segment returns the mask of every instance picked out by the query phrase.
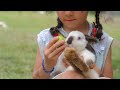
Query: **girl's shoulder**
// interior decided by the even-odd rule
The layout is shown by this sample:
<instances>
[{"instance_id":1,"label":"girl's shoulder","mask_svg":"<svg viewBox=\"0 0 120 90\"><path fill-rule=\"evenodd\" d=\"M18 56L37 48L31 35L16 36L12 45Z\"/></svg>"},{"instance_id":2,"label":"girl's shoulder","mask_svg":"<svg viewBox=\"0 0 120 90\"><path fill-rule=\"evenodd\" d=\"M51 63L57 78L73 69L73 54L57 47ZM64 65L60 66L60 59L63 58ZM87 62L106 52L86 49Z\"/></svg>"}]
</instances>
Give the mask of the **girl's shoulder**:
<instances>
[{"instance_id":1,"label":"girl's shoulder","mask_svg":"<svg viewBox=\"0 0 120 90\"><path fill-rule=\"evenodd\" d=\"M103 32L103 39L109 40L113 40L113 37L108 34L109 33Z\"/></svg>"},{"instance_id":2,"label":"girl's shoulder","mask_svg":"<svg viewBox=\"0 0 120 90\"><path fill-rule=\"evenodd\" d=\"M108 46L111 44L112 44L113 40L113 37L108 34L109 33L103 32L102 40L103 38L102 43L103 45Z\"/></svg>"},{"instance_id":3,"label":"girl's shoulder","mask_svg":"<svg viewBox=\"0 0 120 90\"><path fill-rule=\"evenodd\" d=\"M48 29L41 30L37 35L37 40L40 41L41 40L45 42L48 41L50 41L53 37L50 32L50 28L46 28Z\"/></svg>"},{"instance_id":4,"label":"girl's shoulder","mask_svg":"<svg viewBox=\"0 0 120 90\"><path fill-rule=\"evenodd\" d=\"M103 40L97 41L99 42L95 43L92 45L96 53L96 59L97 57L96 61L96 65L102 70L105 63L106 58L111 45L113 41L113 38L107 33L105 32L104 31L101 39Z\"/></svg>"},{"instance_id":5,"label":"girl's shoulder","mask_svg":"<svg viewBox=\"0 0 120 90\"><path fill-rule=\"evenodd\" d=\"M48 29L44 29L40 31L37 35L40 36L45 36L46 34L50 34L50 30L49 32L50 28L46 28Z\"/></svg>"},{"instance_id":6,"label":"girl's shoulder","mask_svg":"<svg viewBox=\"0 0 120 90\"><path fill-rule=\"evenodd\" d=\"M99 39L97 43L92 44L92 46L94 49L96 53L98 53L99 56L101 53L104 53L108 51L113 41L113 39L108 33L104 32L103 33L103 34L101 38L102 40L99 41Z\"/></svg>"}]
</instances>

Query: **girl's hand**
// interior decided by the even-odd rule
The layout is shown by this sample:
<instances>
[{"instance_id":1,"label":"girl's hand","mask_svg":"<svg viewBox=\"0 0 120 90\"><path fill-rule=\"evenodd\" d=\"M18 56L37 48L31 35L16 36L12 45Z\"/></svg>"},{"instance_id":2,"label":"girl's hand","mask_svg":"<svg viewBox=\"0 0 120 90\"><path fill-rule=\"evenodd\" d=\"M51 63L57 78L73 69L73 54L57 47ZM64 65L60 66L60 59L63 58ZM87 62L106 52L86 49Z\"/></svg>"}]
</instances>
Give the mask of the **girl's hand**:
<instances>
[{"instance_id":1,"label":"girl's hand","mask_svg":"<svg viewBox=\"0 0 120 90\"><path fill-rule=\"evenodd\" d=\"M56 65L58 57L59 57L64 50L66 46L65 43L65 42L66 41L62 40L58 42L56 42L60 39L57 37L54 38L49 42L44 51L45 59L45 63L44 63L46 70L50 71L48 70L50 70Z\"/></svg>"}]
</instances>

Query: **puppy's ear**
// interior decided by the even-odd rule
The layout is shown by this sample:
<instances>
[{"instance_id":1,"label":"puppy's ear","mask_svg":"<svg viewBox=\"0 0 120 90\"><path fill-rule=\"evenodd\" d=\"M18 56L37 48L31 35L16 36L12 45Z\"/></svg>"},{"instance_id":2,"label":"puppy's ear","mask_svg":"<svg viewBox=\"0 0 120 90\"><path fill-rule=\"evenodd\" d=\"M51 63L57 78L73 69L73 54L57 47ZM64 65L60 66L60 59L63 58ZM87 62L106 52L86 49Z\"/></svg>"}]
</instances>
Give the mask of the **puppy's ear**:
<instances>
[{"instance_id":1,"label":"puppy's ear","mask_svg":"<svg viewBox=\"0 0 120 90\"><path fill-rule=\"evenodd\" d=\"M89 43L93 43L93 42L97 43L97 39L88 35L85 35L85 37L88 42Z\"/></svg>"}]
</instances>

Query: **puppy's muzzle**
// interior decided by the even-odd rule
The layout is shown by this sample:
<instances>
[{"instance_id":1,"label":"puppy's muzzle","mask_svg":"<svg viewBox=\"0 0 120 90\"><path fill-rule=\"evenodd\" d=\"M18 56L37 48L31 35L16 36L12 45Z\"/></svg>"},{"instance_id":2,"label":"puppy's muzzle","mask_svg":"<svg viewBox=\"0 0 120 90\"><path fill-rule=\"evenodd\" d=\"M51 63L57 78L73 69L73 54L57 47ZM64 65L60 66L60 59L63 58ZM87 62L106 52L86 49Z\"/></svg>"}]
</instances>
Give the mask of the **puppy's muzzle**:
<instances>
[{"instance_id":1,"label":"puppy's muzzle","mask_svg":"<svg viewBox=\"0 0 120 90\"><path fill-rule=\"evenodd\" d=\"M67 41L67 44L72 44L73 38L74 37L69 37Z\"/></svg>"}]
</instances>

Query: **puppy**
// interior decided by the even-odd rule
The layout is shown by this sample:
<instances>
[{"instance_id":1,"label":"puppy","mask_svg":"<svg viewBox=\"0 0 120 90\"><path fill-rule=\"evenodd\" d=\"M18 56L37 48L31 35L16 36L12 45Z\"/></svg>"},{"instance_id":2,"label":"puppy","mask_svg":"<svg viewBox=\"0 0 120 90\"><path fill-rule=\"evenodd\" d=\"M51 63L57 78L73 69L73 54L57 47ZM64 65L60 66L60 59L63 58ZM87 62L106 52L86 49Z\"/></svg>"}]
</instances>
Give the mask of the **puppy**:
<instances>
[{"instance_id":1,"label":"puppy","mask_svg":"<svg viewBox=\"0 0 120 90\"><path fill-rule=\"evenodd\" d=\"M97 40L87 35L85 35L81 32L79 31L72 31L72 33L71 31L65 41L68 46L68 48L66 48L64 52L63 52L59 58L57 63L56 66L56 71L60 73L60 72L64 72L68 70L75 70L76 68L80 70L86 78L95 79L99 79L99 76L97 72L93 69L96 57L95 59L95 52L93 48L91 47L89 43L93 42L97 42ZM63 62L63 58L64 58L72 65L67 68L64 66Z\"/></svg>"}]
</instances>

